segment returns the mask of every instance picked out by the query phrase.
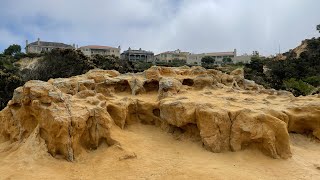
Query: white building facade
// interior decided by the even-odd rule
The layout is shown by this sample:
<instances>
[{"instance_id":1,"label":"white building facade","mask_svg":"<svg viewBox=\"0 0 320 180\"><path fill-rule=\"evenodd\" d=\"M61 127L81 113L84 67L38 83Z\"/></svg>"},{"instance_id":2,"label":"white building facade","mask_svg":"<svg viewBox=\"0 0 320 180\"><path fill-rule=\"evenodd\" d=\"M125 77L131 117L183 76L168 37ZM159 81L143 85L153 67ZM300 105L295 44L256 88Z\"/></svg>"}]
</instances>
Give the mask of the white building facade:
<instances>
[{"instance_id":1,"label":"white building facade","mask_svg":"<svg viewBox=\"0 0 320 180\"><path fill-rule=\"evenodd\" d=\"M215 59L215 64L221 64L223 63L223 59L230 58L233 62L233 59L237 56L237 52L235 48L234 51L228 52L215 52L209 53L195 54L191 54L187 55L187 64L192 65L201 65L201 61L203 57L208 56L209 56Z\"/></svg>"},{"instance_id":2,"label":"white building facade","mask_svg":"<svg viewBox=\"0 0 320 180\"><path fill-rule=\"evenodd\" d=\"M120 45L118 48L114 47L106 46L93 45L89 45L87 46L83 46L79 48L83 53L85 55L91 57L89 56L98 55L106 56L108 55L112 56L113 55L120 58Z\"/></svg>"}]
</instances>

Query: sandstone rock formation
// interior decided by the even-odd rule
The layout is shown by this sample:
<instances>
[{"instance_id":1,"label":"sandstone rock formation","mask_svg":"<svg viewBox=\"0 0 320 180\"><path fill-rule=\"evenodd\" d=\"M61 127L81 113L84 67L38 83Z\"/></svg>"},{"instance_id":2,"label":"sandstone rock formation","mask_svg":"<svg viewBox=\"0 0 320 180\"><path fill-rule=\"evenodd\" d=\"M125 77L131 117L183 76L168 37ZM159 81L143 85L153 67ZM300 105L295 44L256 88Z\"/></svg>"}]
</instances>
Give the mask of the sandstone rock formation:
<instances>
[{"instance_id":1,"label":"sandstone rock formation","mask_svg":"<svg viewBox=\"0 0 320 180\"><path fill-rule=\"evenodd\" d=\"M116 71L104 70L92 70L83 75L68 78L52 79L47 82L37 81L30 81L15 90L13 98L0 113L0 142L9 141L13 143L21 143L36 131L45 142L49 153L53 156L62 156L71 162L83 152L98 148L103 143L111 146L118 143L116 134L125 130L129 124L140 123L158 126L169 132L177 132L199 137L206 149L216 153L228 151L238 151L250 147L259 149L264 153L274 158L291 158L289 132L302 133L308 133L320 139L320 99L317 95L304 97L295 97L289 92L270 90L245 79L241 70L236 70L229 75L215 70L209 70L199 67L182 67L178 68L160 67L152 67L144 72L135 74L120 74Z\"/></svg>"}]
</instances>

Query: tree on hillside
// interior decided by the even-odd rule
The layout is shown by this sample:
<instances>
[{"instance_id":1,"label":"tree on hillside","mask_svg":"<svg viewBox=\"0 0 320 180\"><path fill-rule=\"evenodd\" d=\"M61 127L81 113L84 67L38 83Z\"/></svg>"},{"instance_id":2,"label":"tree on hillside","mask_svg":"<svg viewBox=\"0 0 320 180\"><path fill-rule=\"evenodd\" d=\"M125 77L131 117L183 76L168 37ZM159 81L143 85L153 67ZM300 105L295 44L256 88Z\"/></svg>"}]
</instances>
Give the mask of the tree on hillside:
<instances>
[{"instance_id":1,"label":"tree on hillside","mask_svg":"<svg viewBox=\"0 0 320 180\"><path fill-rule=\"evenodd\" d=\"M208 64L206 65L213 64L214 64L215 60L213 57L209 56L204 56L201 60L202 64Z\"/></svg>"},{"instance_id":2,"label":"tree on hillside","mask_svg":"<svg viewBox=\"0 0 320 180\"><path fill-rule=\"evenodd\" d=\"M14 56L15 55L21 53L21 46L16 44L14 44L10 45L7 49L4 50L4 55Z\"/></svg>"},{"instance_id":3,"label":"tree on hillside","mask_svg":"<svg viewBox=\"0 0 320 180\"><path fill-rule=\"evenodd\" d=\"M230 58L223 58L222 62L223 60L223 64L232 64L232 59Z\"/></svg>"},{"instance_id":4,"label":"tree on hillside","mask_svg":"<svg viewBox=\"0 0 320 180\"><path fill-rule=\"evenodd\" d=\"M95 68L94 64L80 51L76 51L71 49L53 49L52 51L44 55L44 57L39 61L38 65L35 69L28 73L28 79L37 79L45 81L49 80L51 78L63 78L78 75L85 73L89 70Z\"/></svg>"},{"instance_id":5,"label":"tree on hillside","mask_svg":"<svg viewBox=\"0 0 320 180\"><path fill-rule=\"evenodd\" d=\"M253 56L251 59L251 60L250 64L245 65L249 68L250 68L255 71L259 73L263 73L263 64L262 60L258 57Z\"/></svg>"},{"instance_id":6,"label":"tree on hillside","mask_svg":"<svg viewBox=\"0 0 320 180\"><path fill-rule=\"evenodd\" d=\"M124 73L131 72L133 71L131 66L127 60L121 60L120 58L113 55L108 55L104 56L100 55L95 55L91 57L91 60L97 68L104 69L113 69L119 71L120 73ZM143 63L141 64L145 64L147 63ZM137 61L138 65L140 62L138 63ZM144 68L143 70L145 70Z\"/></svg>"},{"instance_id":7,"label":"tree on hillside","mask_svg":"<svg viewBox=\"0 0 320 180\"><path fill-rule=\"evenodd\" d=\"M21 85L23 82L18 72L18 68L14 65L14 59L12 56L0 54L0 110L5 107L7 103L12 97L12 96L14 89Z\"/></svg>"}]
</instances>

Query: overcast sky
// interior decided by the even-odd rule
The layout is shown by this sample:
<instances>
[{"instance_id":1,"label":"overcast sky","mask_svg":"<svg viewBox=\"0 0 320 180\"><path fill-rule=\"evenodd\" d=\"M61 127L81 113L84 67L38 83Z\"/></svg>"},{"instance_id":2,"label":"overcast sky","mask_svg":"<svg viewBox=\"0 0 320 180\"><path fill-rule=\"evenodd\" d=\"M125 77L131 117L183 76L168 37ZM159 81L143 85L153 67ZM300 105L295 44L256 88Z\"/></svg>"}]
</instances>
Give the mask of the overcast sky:
<instances>
[{"instance_id":1,"label":"overcast sky","mask_svg":"<svg viewBox=\"0 0 320 180\"><path fill-rule=\"evenodd\" d=\"M316 25L320 23L320 0L0 0L0 52L12 43L20 44L24 48L26 39L32 42L39 38L44 41L57 41L69 44L88 45L104 45L118 47L120 44L122 51L130 47L136 49L141 48L159 53L163 51L179 49L195 53L226 51L232 51L235 47L240 54L245 53L250 53L254 50L258 50L262 55L268 55L276 53L280 43L282 52L295 47L305 38L319 37L320 33L316 31Z\"/></svg>"}]
</instances>

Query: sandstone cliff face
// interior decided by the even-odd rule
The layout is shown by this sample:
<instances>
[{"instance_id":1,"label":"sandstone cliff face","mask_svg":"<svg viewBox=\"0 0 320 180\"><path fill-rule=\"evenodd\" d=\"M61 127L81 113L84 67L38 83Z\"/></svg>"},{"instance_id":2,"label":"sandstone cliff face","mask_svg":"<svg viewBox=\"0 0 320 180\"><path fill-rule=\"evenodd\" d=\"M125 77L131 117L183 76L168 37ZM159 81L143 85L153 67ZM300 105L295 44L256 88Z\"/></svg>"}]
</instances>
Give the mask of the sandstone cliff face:
<instances>
[{"instance_id":1,"label":"sandstone cliff face","mask_svg":"<svg viewBox=\"0 0 320 180\"><path fill-rule=\"evenodd\" d=\"M140 123L158 126L170 133L186 134L188 137L193 136L202 141L204 147L208 150L216 153L228 151L239 151L245 148L253 147L274 158L291 158L289 132L302 133L310 133L320 140L320 100L319 96L294 97L291 93L266 89L256 83L243 79L243 71L237 70L228 75L215 70L207 70L200 67L182 67L178 68L158 67L153 67L142 73L122 75L115 71L105 70L91 70L86 74L64 79L52 79L47 82L37 81L30 81L15 90L13 98L0 113L0 142L9 141L13 143L21 143L30 137L32 133L37 133L45 142L49 153L53 156L62 156L71 162L83 152L98 148L103 143L111 146L118 143L116 134L125 130L127 125Z\"/></svg>"}]
</instances>

